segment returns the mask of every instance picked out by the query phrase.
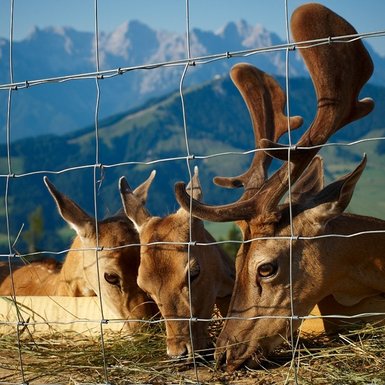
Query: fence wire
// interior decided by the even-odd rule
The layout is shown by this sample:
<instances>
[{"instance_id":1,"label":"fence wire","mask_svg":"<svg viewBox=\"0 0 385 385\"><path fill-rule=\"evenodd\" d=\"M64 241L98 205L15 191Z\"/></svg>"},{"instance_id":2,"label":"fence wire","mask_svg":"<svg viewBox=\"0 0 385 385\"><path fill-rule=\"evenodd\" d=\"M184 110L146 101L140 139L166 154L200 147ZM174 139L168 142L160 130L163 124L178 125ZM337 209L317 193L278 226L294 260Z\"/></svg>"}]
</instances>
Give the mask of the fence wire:
<instances>
[{"instance_id":1,"label":"fence wire","mask_svg":"<svg viewBox=\"0 0 385 385\"><path fill-rule=\"evenodd\" d=\"M286 31L286 43L282 44L237 51L230 51L202 56L192 57L189 14L191 6L189 0L185 0L185 59L140 64L135 66L100 70L98 0L94 0L94 25L95 71L37 79L29 79L22 82L14 81L14 65L13 50L15 21L14 10L14 0L10 0L10 18L9 40L9 83L0 84L0 91L8 92L6 128L7 172L0 175L1 179L5 180L5 193L4 200L8 247L8 252L0 253L0 257L7 260L12 283L12 301L17 313L17 322L0 321L0 325L14 326L19 357L18 365L20 376L20 384L29 384L24 370L26 365L23 356L23 342L21 338L22 329L28 326L36 326L48 322L24 320L16 295L13 277L13 259L26 260L30 257L63 256L70 250L45 250L29 253L14 253L11 229L12 214L9 207L10 194L9 187L13 180L35 175L59 175L78 170L89 169L93 171L93 191L94 213L96 228L96 247L71 249L81 251L90 250L95 252L95 262L97 266L99 291L100 319L86 320L100 326L100 352L103 364L103 384L110 384L110 370L108 362L108 350L104 338L106 324L123 323L132 321L151 324L164 324L164 319L142 320L131 320L109 319L105 316L101 285L100 267L98 255L102 250L115 250L139 246L170 245L186 246L188 251L188 270L190 318L167 319L171 321L188 321L192 347L195 384L201 383L197 362L195 360L192 323L197 322L213 322L212 318L198 318L193 315L192 308L190 269L190 253L192 244L206 247L228 243L245 244L262 239L267 240L290 241L290 280L291 316L224 317L224 319L255 320L264 318L271 319L287 319L290 323L290 329L292 356L286 380L288 383L290 371L294 370L294 382L298 384L297 371L301 363L297 357L298 339L294 332L293 321L321 318L318 315L299 316L295 314L293 294L292 260L293 242L299 240L321 239L334 237L345 238L358 237L364 234L379 234L385 231L369 231L346 235L340 234L330 234L311 237L296 235L293 225L293 214L290 210L291 235L287 237L268 237L247 239L243 241L231 240L202 243L194 241L192 233L192 206L190 200L190 233L188 242L157 242L123 245L111 248L99 246L98 212L98 190L103 169L111 169L123 166L146 165L184 161L190 180L192 176L191 165L192 160L208 160L214 158L227 158L233 156L247 156L262 150L253 148L238 152L232 151L210 154L194 154L190 152L188 115L186 111L185 90L184 82L191 66L201 66L218 61L227 61L237 58L247 58L253 55L282 51L286 54L285 84L287 99L286 111L290 118L290 58L293 51L305 49L321 45L336 44L348 44L357 40L385 37L385 30L342 36L322 38L313 40L293 43L290 36L288 4L290 0L286 0L282 3L285 9ZM183 131L185 143L185 156L161 158L146 160L127 161L110 164L101 164L99 150L100 101L103 97L99 82L122 76L134 71L153 71L167 67L179 67L183 69L179 86L180 101L182 109ZM13 95L18 91L48 84L79 81L94 79L96 92L94 116L95 156L95 163L56 170L44 169L18 173L13 167L11 156L12 144L11 140L12 122ZM376 137L345 143L327 143L319 147L336 147L353 146L374 141L383 141L385 137ZM337 314L321 316L323 318L353 319L385 315L385 313L364 313L351 316ZM79 323L86 321L73 319L73 321L47 320L51 325ZM289 162L292 150L301 148L293 146L288 122L289 143L287 147ZM289 180L289 205L291 211L291 184ZM12 382L0 381L1 384L11 384Z\"/></svg>"}]
</instances>

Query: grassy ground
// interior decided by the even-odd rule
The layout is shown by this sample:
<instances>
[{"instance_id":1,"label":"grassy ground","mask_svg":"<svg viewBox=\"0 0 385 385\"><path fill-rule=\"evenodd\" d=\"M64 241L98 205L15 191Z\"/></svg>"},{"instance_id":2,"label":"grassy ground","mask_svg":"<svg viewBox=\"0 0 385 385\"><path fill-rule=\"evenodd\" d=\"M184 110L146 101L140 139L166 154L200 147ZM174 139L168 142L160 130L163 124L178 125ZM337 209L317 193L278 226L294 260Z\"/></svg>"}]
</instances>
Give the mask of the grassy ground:
<instances>
[{"instance_id":1,"label":"grassy ground","mask_svg":"<svg viewBox=\"0 0 385 385\"><path fill-rule=\"evenodd\" d=\"M87 337L77 334L53 334L42 336L30 336L26 330L22 335L20 351L14 335L0 336L0 384L6 384L27 382L33 384L59 383L64 384L93 383L130 384L188 384L192 383L211 384L242 384L247 385L258 384L262 385L275 384L326 384L385 384L385 328L368 326L330 338L324 336L301 338L294 359L289 345L280 348L257 369L243 369L231 374L216 368L213 361L200 362L196 368L171 360L166 356L164 334L160 325L140 334L134 339L118 333L104 335L104 358L103 360L101 337ZM24 380L21 375L20 364L20 356L23 363Z\"/></svg>"}]
</instances>

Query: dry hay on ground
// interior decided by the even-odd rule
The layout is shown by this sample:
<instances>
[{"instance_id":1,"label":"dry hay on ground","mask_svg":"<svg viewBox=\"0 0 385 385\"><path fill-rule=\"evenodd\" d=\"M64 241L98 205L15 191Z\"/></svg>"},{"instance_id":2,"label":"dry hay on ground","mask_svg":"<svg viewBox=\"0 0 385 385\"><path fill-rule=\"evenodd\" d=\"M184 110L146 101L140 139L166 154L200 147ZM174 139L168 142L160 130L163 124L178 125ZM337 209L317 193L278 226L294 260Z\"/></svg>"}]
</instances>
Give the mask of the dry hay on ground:
<instances>
[{"instance_id":1,"label":"dry hay on ground","mask_svg":"<svg viewBox=\"0 0 385 385\"><path fill-rule=\"evenodd\" d=\"M295 383L295 377L298 384L385 384L385 328L368 326L364 328L330 338L324 336L300 338L294 360L289 344L280 348L257 370L243 369L231 374L216 369L213 361L199 362L196 370L183 364L170 360L165 354L165 337L161 325L153 325L133 338L118 332L109 332L104 335L104 359L102 352L102 341L100 337L85 336L74 332L32 336L25 330L21 336L20 355L22 360L25 380L31 384L57 383L61 384L84 383L104 383L106 379L105 368L107 372L107 378L110 384L187 384L199 382L205 384L241 384L245 385L258 384L264 385L271 384ZM21 383L19 360L19 352L16 335L1 335L0 340L0 383Z\"/></svg>"}]
</instances>

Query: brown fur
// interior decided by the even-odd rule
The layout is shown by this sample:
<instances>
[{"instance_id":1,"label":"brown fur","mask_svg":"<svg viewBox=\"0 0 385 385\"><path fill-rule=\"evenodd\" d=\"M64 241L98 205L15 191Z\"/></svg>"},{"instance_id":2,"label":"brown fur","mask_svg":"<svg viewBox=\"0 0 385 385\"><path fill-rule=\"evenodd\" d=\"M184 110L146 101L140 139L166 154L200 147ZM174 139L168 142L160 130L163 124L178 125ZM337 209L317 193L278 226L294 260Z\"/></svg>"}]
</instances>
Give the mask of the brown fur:
<instances>
[{"instance_id":1,"label":"brown fur","mask_svg":"<svg viewBox=\"0 0 385 385\"><path fill-rule=\"evenodd\" d=\"M256 143L270 155L286 161L271 177L267 178L264 156L254 158L250 169L238 179L219 183L227 186L236 185L245 187L245 192L237 202L220 206L211 206L192 200L192 214L202 219L217 221L238 221L246 242L242 247L236 259L236 281L228 316L244 318L240 320L227 320L217 342L217 359L226 358L228 370L233 370L255 353L256 358L270 351L289 334L288 317L292 314L305 316L317 302L332 294L337 303L346 306L346 314L350 313L350 305L357 306L374 296L380 295L385 288L382 267L383 235L362 236L355 238L327 238L320 240L290 240L291 236L299 235L309 237L328 234L332 222L336 233L349 232L359 228L363 230L385 229L385 222L364 217L350 217L348 222L342 214L351 198L355 185L365 166L365 159L353 173L331 184L316 194L304 195L293 206L293 224L289 223L288 210L277 206L290 187L299 179L322 145L338 130L347 124L365 116L374 108L374 102L369 98L358 100L362 88L373 72L372 60L361 41L310 46L299 50L311 74L317 97L317 111L313 122L299 140L288 158L288 148L271 141L275 133L275 118L281 116L283 106L282 92L277 86L271 87L271 79L244 65L233 70L243 72L240 88L251 112ZM320 4L311 3L300 6L293 14L291 21L292 35L301 47L303 41L355 34L355 29L341 17ZM178 202L185 208L190 208L190 200L184 190L184 184L178 183L175 188ZM279 222L268 220L270 213L278 213ZM300 323L294 320L294 330ZM271 117L263 122L265 116ZM264 98L254 96L262 94Z\"/></svg>"},{"instance_id":2,"label":"brown fur","mask_svg":"<svg viewBox=\"0 0 385 385\"><path fill-rule=\"evenodd\" d=\"M167 352L171 357L188 358L193 352L205 354L205 349L211 346L211 340L208 333L208 321L196 321L191 323L191 335L189 318L211 319L215 303L219 307L222 314L226 315L234 282L234 266L232 260L216 245L204 245L215 242L214 238L204 229L203 222L195 218L191 218L191 240L200 244L187 246L190 240L190 222L189 213L182 209L163 218L153 217L147 212L143 215L145 210L142 204L136 200L132 193L124 187L125 183L121 183L121 190L123 203L127 215L138 227L141 245L141 260L138 276L138 285L151 296L157 304L162 315L165 319L167 338ZM199 186L197 171L194 177L195 182L194 186ZM190 267L191 282L189 286L188 271ZM134 215L139 212L139 219ZM189 292L191 292L191 307Z\"/></svg>"},{"instance_id":3,"label":"brown fur","mask_svg":"<svg viewBox=\"0 0 385 385\"><path fill-rule=\"evenodd\" d=\"M25 295L62 296L90 296L101 295L103 299L103 304L111 310L117 319L147 319L153 317L158 311L157 307L137 285L137 278L140 259L139 248L139 236L131 221L122 213L99 222L97 228L98 242L96 236L96 227L93 219L71 200L59 192L50 182L46 180L47 187L57 203L59 212L62 216L77 233L62 266L57 262L51 259L31 263L23 266L16 265L10 276L8 266L2 266L9 274L0 285L0 295L12 295L21 296ZM144 190L142 185L138 187L139 199L145 199L149 185L148 180ZM134 330L143 324L131 321L126 324L130 329ZM111 276L116 278L115 282L111 283Z\"/></svg>"}]
</instances>

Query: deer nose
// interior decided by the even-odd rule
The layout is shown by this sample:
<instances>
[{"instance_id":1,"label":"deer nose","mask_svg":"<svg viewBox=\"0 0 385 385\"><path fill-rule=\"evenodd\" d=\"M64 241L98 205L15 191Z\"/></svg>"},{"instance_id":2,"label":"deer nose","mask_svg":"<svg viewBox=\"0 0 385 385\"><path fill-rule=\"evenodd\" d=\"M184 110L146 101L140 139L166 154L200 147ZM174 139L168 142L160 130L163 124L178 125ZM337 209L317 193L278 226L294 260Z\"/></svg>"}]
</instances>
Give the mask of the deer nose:
<instances>
[{"instance_id":1,"label":"deer nose","mask_svg":"<svg viewBox=\"0 0 385 385\"><path fill-rule=\"evenodd\" d=\"M180 360L185 359L187 358L189 354L189 350L187 346L186 345L182 345L182 346L170 348L169 346L167 349L167 353L170 358Z\"/></svg>"}]
</instances>

